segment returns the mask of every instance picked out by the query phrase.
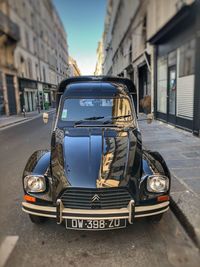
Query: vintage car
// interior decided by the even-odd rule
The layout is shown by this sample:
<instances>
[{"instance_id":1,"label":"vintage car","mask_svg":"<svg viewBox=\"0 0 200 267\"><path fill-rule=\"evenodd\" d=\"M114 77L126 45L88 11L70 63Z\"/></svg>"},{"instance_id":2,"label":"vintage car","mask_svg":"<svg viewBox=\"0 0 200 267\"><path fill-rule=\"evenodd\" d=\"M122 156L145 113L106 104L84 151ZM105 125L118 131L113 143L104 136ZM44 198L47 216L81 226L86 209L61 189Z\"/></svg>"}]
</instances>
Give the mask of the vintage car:
<instances>
[{"instance_id":1,"label":"vintage car","mask_svg":"<svg viewBox=\"0 0 200 267\"><path fill-rule=\"evenodd\" d=\"M144 217L151 221L158 222L162 216L169 208L170 173L164 160L158 152L147 151L142 148L141 134L138 126L136 110L137 100L136 89L131 80L117 77L97 76L70 78L62 81L58 88L57 95L57 106L56 117L52 134L50 151L46 150L41 150L34 152L27 162L23 175L24 201L22 205L23 211L29 214L32 223L40 223L46 218L55 218L58 224L65 223L66 227L72 229L103 230L121 228L133 223L137 218ZM48 120L48 114L44 114L44 120Z\"/></svg>"}]
</instances>

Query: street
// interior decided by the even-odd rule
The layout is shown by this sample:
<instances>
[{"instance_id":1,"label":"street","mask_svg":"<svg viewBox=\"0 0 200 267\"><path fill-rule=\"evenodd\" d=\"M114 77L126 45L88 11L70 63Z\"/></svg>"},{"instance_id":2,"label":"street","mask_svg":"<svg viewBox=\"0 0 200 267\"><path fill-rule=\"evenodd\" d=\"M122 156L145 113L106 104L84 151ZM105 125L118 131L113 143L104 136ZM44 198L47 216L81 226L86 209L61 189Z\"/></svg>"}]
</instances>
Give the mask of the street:
<instances>
[{"instance_id":1,"label":"street","mask_svg":"<svg viewBox=\"0 0 200 267\"><path fill-rule=\"evenodd\" d=\"M43 124L41 117L15 126L0 130L0 180L1 184L0 189L0 247L6 244L5 238L9 236L15 236L19 237L13 249L8 256L3 267L44 266L103 266L164 266L168 267L172 266L197 267L200 261L198 251L172 212L168 211L162 220L159 224L153 224L147 223L144 219L135 221L134 224L125 229L110 231L97 232L77 231L66 230L64 226L57 225L55 221L49 220L40 226L32 224L26 214L22 212L21 205L23 194L21 176L27 160L31 153L38 149L50 148L50 134L52 127L53 115L51 115L48 125Z\"/></svg>"}]
</instances>

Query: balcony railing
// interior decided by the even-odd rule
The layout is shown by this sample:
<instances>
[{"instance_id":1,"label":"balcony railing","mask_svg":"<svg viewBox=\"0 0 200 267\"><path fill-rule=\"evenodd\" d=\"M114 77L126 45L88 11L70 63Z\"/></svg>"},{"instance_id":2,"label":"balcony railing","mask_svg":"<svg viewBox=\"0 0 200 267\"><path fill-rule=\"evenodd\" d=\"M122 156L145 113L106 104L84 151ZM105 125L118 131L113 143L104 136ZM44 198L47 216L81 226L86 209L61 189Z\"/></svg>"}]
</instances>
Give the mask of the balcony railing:
<instances>
[{"instance_id":1,"label":"balcony railing","mask_svg":"<svg viewBox=\"0 0 200 267\"><path fill-rule=\"evenodd\" d=\"M20 39L20 33L18 25L11 21L10 18L0 11L0 34L5 34L11 39L14 41L19 41Z\"/></svg>"}]
</instances>

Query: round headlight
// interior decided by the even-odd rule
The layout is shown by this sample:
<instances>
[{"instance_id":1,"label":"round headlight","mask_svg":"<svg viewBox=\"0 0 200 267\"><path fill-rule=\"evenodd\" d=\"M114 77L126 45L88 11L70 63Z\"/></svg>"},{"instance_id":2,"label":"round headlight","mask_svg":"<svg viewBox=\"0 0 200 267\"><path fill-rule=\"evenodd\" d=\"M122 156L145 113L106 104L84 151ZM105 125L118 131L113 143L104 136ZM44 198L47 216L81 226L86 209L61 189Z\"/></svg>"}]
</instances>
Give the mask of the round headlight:
<instances>
[{"instance_id":1,"label":"round headlight","mask_svg":"<svg viewBox=\"0 0 200 267\"><path fill-rule=\"evenodd\" d=\"M26 191L27 192L44 192L46 189L46 183L45 178L44 176L34 175L29 175L24 178L24 188Z\"/></svg>"},{"instance_id":2,"label":"round headlight","mask_svg":"<svg viewBox=\"0 0 200 267\"><path fill-rule=\"evenodd\" d=\"M149 176L147 180L147 190L150 192L160 193L165 192L169 189L169 178L165 176L159 175L151 175L153 176Z\"/></svg>"}]
</instances>

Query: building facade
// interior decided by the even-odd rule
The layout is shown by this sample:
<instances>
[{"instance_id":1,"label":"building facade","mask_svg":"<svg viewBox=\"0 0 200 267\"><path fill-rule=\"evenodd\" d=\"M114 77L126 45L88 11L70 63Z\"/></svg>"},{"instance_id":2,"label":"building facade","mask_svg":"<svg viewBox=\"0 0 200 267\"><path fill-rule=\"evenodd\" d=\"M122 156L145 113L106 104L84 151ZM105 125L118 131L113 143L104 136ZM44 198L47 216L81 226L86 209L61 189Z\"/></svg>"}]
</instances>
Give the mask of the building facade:
<instances>
[{"instance_id":1,"label":"building facade","mask_svg":"<svg viewBox=\"0 0 200 267\"><path fill-rule=\"evenodd\" d=\"M20 29L20 39L14 51L14 66L17 71L19 96L19 108L18 112L21 112L24 107L27 112L36 110L46 108L50 105L54 105L55 99L55 92L57 84L65 77L69 76L68 49L66 34L64 28L55 8L54 7L51 0L30 0L26 1L22 0L3 0L1 3L1 11L9 17Z\"/></svg>"},{"instance_id":2,"label":"building facade","mask_svg":"<svg viewBox=\"0 0 200 267\"><path fill-rule=\"evenodd\" d=\"M74 60L70 55L69 60L69 65L70 73L70 77L80 76L81 74L80 70L77 64L76 60Z\"/></svg>"},{"instance_id":3,"label":"building facade","mask_svg":"<svg viewBox=\"0 0 200 267\"><path fill-rule=\"evenodd\" d=\"M137 110L143 113L146 109L144 102L151 106L146 110L154 112L155 116L159 119L177 126L191 130L198 135L200 127L200 119L199 74L198 76L199 60L199 19L198 15L199 9L199 0L171 0L167 1L163 0L146 0L140 1L110 0L108 2L103 35L104 57L103 69L105 75L115 75L127 77L133 80L137 88L138 96L138 101Z\"/></svg>"},{"instance_id":4,"label":"building facade","mask_svg":"<svg viewBox=\"0 0 200 267\"><path fill-rule=\"evenodd\" d=\"M20 39L19 27L10 19L8 11L5 6L4 13L0 11L0 116L5 114L10 115L18 113L20 109L19 102L19 94L17 78L17 71L15 67L14 60L14 52L17 45Z\"/></svg>"},{"instance_id":5,"label":"building facade","mask_svg":"<svg viewBox=\"0 0 200 267\"><path fill-rule=\"evenodd\" d=\"M183 6L160 30L150 37L149 42L155 47L154 54L154 106L155 116L159 119L180 127L192 130L194 134L199 135L200 129L200 76L199 72L200 66L200 38L199 34L200 30L200 21L199 17L200 11L200 1L195 1L192 4Z\"/></svg>"},{"instance_id":6,"label":"building facade","mask_svg":"<svg viewBox=\"0 0 200 267\"><path fill-rule=\"evenodd\" d=\"M98 45L96 53L97 55L97 60L95 70L94 75L99 76L97 75L102 75L103 73L103 63L104 59L103 55L104 57L103 50L103 44L102 40L98 42Z\"/></svg>"}]
</instances>

